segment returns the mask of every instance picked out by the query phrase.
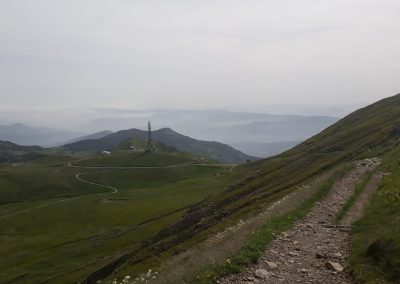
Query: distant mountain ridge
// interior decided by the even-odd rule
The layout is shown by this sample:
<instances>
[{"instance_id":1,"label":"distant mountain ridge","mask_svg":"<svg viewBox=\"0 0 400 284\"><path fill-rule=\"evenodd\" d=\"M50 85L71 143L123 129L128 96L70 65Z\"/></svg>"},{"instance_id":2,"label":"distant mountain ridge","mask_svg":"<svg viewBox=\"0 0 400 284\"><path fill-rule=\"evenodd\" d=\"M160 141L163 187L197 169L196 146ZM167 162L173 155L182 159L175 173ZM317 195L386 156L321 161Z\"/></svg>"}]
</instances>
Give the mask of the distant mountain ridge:
<instances>
[{"instance_id":1,"label":"distant mountain ridge","mask_svg":"<svg viewBox=\"0 0 400 284\"><path fill-rule=\"evenodd\" d=\"M267 143L259 142L243 142L233 143L231 146L247 154L255 156L264 158L273 156L282 153L287 150L288 150L301 143L301 141L284 141L280 142L271 142Z\"/></svg>"},{"instance_id":2,"label":"distant mountain ridge","mask_svg":"<svg viewBox=\"0 0 400 284\"><path fill-rule=\"evenodd\" d=\"M265 143L280 142L302 141L316 134L339 120L338 118L322 116L318 117L294 117L286 117L282 120L268 121L254 121L246 123L223 126L201 129L197 131L196 137L200 136L208 139L225 142L230 144L244 142L261 142Z\"/></svg>"},{"instance_id":3,"label":"distant mountain ridge","mask_svg":"<svg viewBox=\"0 0 400 284\"><path fill-rule=\"evenodd\" d=\"M113 131L107 130L103 130L105 131L100 131L95 133L83 136L72 139L68 141L66 141L62 144L69 144L85 140L93 139L97 139L102 138L108 135L113 133Z\"/></svg>"},{"instance_id":4,"label":"distant mountain ridge","mask_svg":"<svg viewBox=\"0 0 400 284\"><path fill-rule=\"evenodd\" d=\"M169 128L163 128L152 132L152 139L183 152L187 152L197 155L208 157L216 160L220 162L231 163L242 163L248 160L255 160L256 158L245 154L228 145L217 142L203 141L194 139L176 132ZM147 131L136 129L130 129L128 130L122 130L98 139L90 139L64 145L65 148L75 151L101 151L106 150L111 151L118 148L125 140L136 138L145 139L147 138Z\"/></svg>"},{"instance_id":5,"label":"distant mountain ridge","mask_svg":"<svg viewBox=\"0 0 400 284\"><path fill-rule=\"evenodd\" d=\"M32 151L41 150L42 148L38 146L24 146L18 145L14 143L7 141L1 141L0 139L0 151L6 151L4 150L11 151Z\"/></svg>"},{"instance_id":6,"label":"distant mountain ridge","mask_svg":"<svg viewBox=\"0 0 400 284\"><path fill-rule=\"evenodd\" d=\"M13 142L19 145L37 145L46 147L58 145L64 142L81 135L83 135L77 132L55 129L47 128L38 128L29 126L19 123L8 125L0 125L0 140Z\"/></svg>"}]
</instances>

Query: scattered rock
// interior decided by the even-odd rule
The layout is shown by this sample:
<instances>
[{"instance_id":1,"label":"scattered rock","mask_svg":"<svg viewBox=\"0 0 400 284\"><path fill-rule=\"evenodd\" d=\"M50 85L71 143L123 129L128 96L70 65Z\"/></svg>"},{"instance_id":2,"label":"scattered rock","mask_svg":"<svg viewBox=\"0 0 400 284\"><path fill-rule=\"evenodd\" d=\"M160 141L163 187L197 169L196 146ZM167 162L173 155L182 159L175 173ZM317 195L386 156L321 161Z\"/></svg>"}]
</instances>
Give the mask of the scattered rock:
<instances>
[{"instance_id":1,"label":"scattered rock","mask_svg":"<svg viewBox=\"0 0 400 284\"><path fill-rule=\"evenodd\" d=\"M299 271L302 273L307 273L310 271L308 270L304 268L303 268Z\"/></svg>"},{"instance_id":2,"label":"scattered rock","mask_svg":"<svg viewBox=\"0 0 400 284\"><path fill-rule=\"evenodd\" d=\"M343 256L339 251L337 254L336 252L333 256L337 258L342 258Z\"/></svg>"},{"instance_id":3,"label":"scattered rock","mask_svg":"<svg viewBox=\"0 0 400 284\"><path fill-rule=\"evenodd\" d=\"M274 262L266 261L266 263L270 269L277 269L278 268L278 264Z\"/></svg>"},{"instance_id":4,"label":"scattered rock","mask_svg":"<svg viewBox=\"0 0 400 284\"><path fill-rule=\"evenodd\" d=\"M331 261L327 262L325 266L326 266L326 268L330 270L339 272L343 272L344 269L342 265L338 263L334 262L329 262Z\"/></svg>"},{"instance_id":5,"label":"scattered rock","mask_svg":"<svg viewBox=\"0 0 400 284\"><path fill-rule=\"evenodd\" d=\"M269 278L269 274L267 270L263 269L259 269L255 271L255 277L262 279L267 279Z\"/></svg>"}]
</instances>

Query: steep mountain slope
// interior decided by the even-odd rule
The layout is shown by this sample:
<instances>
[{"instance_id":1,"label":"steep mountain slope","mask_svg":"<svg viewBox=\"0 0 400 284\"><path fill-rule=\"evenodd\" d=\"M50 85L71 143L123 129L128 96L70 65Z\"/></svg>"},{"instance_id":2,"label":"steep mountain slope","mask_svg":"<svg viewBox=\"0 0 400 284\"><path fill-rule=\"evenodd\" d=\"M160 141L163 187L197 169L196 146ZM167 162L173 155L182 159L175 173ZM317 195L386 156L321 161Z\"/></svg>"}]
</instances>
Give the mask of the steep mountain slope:
<instances>
[{"instance_id":1,"label":"steep mountain slope","mask_svg":"<svg viewBox=\"0 0 400 284\"><path fill-rule=\"evenodd\" d=\"M80 135L79 133L68 131L56 129L31 127L20 123L9 125L0 125L0 140L6 141L10 141L17 144L22 145L30 145L49 146L53 146L76 137Z\"/></svg>"},{"instance_id":2,"label":"steep mountain slope","mask_svg":"<svg viewBox=\"0 0 400 284\"><path fill-rule=\"evenodd\" d=\"M276 193L298 185L332 167L339 163L357 159L379 156L390 150L399 143L400 133L400 94L392 97L385 99L351 114L317 135L281 155L242 166L243 180L232 186L223 194L214 200L209 200L203 205L209 208L206 214L212 216L219 215L230 215L248 206L255 207L261 205L264 199Z\"/></svg>"},{"instance_id":3,"label":"steep mountain slope","mask_svg":"<svg viewBox=\"0 0 400 284\"><path fill-rule=\"evenodd\" d=\"M205 156L218 161L227 163L236 162L241 163L249 160L254 160L255 158L247 155L227 145L216 142L202 141L185 136L178 133L169 128L164 128L152 132L152 138L157 141L183 152L191 153L196 155ZM99 139L93 139L81 141L63 146L74 151L92 151L113 150L118 148L123 141L136 138L146 139L147 135L146 131L135 129L130 129L116 132Z\"/></svg>"},{"instance_id":4,"label":"steep mountain slope","mask_svg":"<svg viewBox=\"0 0 400 284\"><path fill-rule=\"evenodd\" d=\"M123 263L138 263L154 255L168 250L226 221L238 220L244 216L255 213L266 204L279 197L282 193L291 191L343 163L360 159L384 155L400 145L400 94L383 100L355 112L346 117L324 131L292 149L280 155L241 166L235 169L237 182L227 187L223 193L205 200L191 207L185 214L180 221L164 229L144 243L141 247L119 258L114 262L108 264L88 277L88 283L93 280L99 279Z\"/></svg>"}]
</instances>

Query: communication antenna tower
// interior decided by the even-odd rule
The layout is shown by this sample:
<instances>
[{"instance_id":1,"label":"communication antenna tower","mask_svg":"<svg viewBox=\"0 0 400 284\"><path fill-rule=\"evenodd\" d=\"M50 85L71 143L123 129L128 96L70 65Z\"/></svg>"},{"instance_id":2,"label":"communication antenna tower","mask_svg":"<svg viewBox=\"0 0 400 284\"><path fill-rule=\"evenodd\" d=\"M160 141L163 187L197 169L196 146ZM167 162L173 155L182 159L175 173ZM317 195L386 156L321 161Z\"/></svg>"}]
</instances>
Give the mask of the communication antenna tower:
<instances>
[{"instance_id":1,"label":"communication antenna tower","mask_svg":"<svg viewBox=\"0 0 400 284\"><path fill-rule=\"evenodd\" d=\"M145 151L146 153L150 153L153 149L152 145L151 128L151 123L152 122L148 121L148 130L147 145Z\"/></svg>"}]
</instances>

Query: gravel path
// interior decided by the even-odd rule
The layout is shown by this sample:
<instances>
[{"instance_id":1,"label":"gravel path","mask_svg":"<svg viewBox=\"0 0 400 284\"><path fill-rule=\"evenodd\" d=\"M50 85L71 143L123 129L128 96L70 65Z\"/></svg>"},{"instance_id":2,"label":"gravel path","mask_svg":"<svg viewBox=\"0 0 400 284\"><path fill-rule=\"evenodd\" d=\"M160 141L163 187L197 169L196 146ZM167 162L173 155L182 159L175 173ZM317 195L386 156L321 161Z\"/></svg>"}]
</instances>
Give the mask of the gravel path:
<instances>
[{"instance_id":1,"label":"gravel path","mask_svg":"<svg viewBox=\"0 0 400 284\"><path fill-rule=\"evenodd\" d=\"M357 164L356 168L334 184L327 196L312 209L304 220L299 221L293 228L277 237L266 249L258 264L248 267L240 274L235 274L219 280L218 283L320 283L328 284L353 283L351 278L344 270L349 253L351 238L349 227L345 226L340 227L334 226L335 218L340 209L353 192L357 183L367 171L373 170L380 162L367 160Z\"/></svg>"}]
</instances>

